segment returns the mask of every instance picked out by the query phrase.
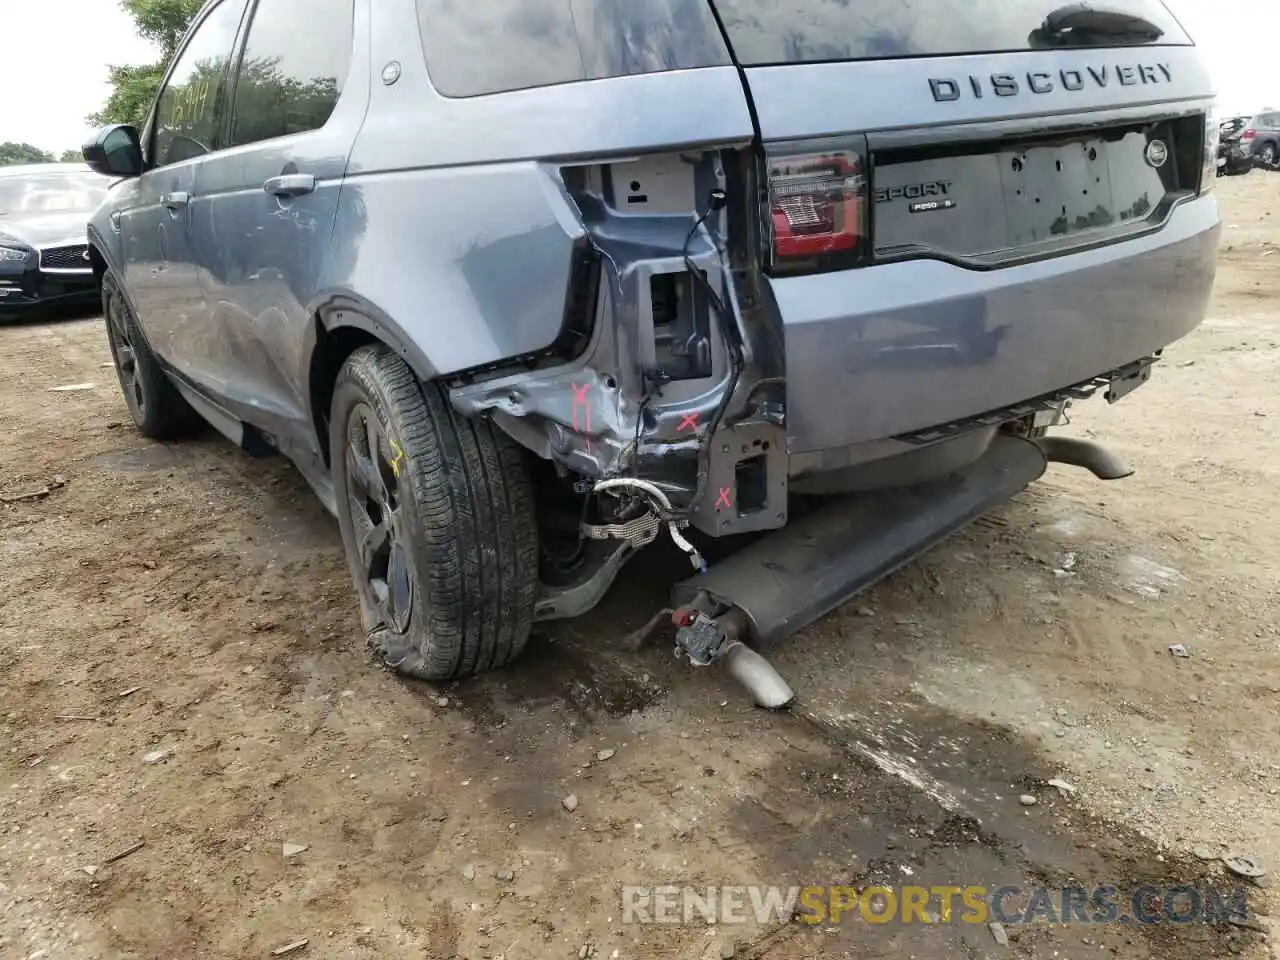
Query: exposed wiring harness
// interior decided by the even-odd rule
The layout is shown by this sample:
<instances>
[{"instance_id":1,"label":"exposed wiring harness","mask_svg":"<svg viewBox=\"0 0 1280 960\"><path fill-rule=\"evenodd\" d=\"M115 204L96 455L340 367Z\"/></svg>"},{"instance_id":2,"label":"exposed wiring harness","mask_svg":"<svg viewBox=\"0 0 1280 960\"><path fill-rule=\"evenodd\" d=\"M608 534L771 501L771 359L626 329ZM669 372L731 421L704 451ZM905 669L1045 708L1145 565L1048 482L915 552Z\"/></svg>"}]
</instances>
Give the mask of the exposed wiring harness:
<instances>
[{"instance_id":1,"label":"exposed wiring harness","mask_svg":"<svg viewBox=\"0 0 1280 960\"><path fill-rule=\"evenodd\" d=\"M629 451L632 476L617 476L599 480L584 497L579 524L579 539L571 558L555 558L560 562L574 563L581 555L585 539L582 533L593 497L606 492L624 490L644 497L667 528L673 543L688 556L694 568L705 574L708 565L698 550L680 531L689 522L678 515L665 492L652 482L633 476L639 467L639 455L644 417L649 404L670 379L661 370L646 374L649 385L639 407L634 437L619 459L625 461ZM681 255L690 277L703 291L721 326L731 360L731 377L711 422L708 437L715 433L736 390L744 365L742 349L723 300L705 275L693 261L690 249L694 238L712 214L724 208L727 203L727 192L718 188L711 191L707 204L688 233L682 246ZM695 502L704 494L708 467L705 455L699 471Z\"/></svg>"},{"instance_id":2,"label":"exposed wiring harness","mask_svg":"<svg viewBox=\"0 0 1280 960\"><path fill-rule=\"evenodd\" d=\"M644 495L667 526L668 531L673 542L678 548L688 555L694 568L703 573L707 571L707 564L695 546L682 534L680 527L684 521L677 517L669 498L661 488L649 481L633 477L618 477L599 481L592 489L592 495L617 490L624 489Z\"/></svg>"},{"instance_id":3,"label":"exposed wiring harness","mask_svg":"<svg viewBox=\"0 0 1280 960\"><path fill-rule=\"evenodd\" d=\"M706 485L710 472L711 442L719 428L736 391L745 365L745 359L738 331L723 301L706 276L693 262L689 249L694 237L713 212L723 209L728 204L726 191L717 188L711 191L707 206L686 237L683 249L683 258L687 271L703 290L720 323L731 364L731 374L720 401L708 425L706 450L700 460L697 483L693 503L700 503L706 492Z\"/></svg>"},{"instance_id":4,"label":"exposed wiring harness","mask_svg":"<svg viewBox=\"0 0 1280 960\"><path fill-rule=\"evenodd\" d=\"M698 269L691 256L690 249L693 239L712 214L724 208L727 203L727 193L723 190L718 188L711 191L706 206L687 235L682 248L682 257L687 271L703 290L718 318L724 323L726 319L726 308L721 298L702 271Z\"/></svg>"},{"instance_id":5,"label":"exposed wiring harness","mask_svg":"<svg viewBox=\"0 0 1280 960\"><path fill-rule=\"evenodd\" d=\"M694 238L712 214L724 208L727 202L727 192L717 188L711 192L707 206L698 217L685 239L681 253L687 271L694 282L700 286L721 325L732 362L731 378L713 419L708 436L714 434L735 391L744 363L740 344L723 301L706 276L693 261L689 250ZM704 574L707 570L706 560L680 530L688 521L678 516L666 493L650 481L631 476L610 478L599 481L592 489L593 495L615 490L626 490L644 496L667 527L672 542L688 556L694 568ZM659 371L651 377L653 383L641 403L634 437L631 444L633 473L638 467L639 453L643 418L649 403L668 379ZM704 463L699 470L697 497L704 492L707 467Z\"/></svg>"}]
</instances>

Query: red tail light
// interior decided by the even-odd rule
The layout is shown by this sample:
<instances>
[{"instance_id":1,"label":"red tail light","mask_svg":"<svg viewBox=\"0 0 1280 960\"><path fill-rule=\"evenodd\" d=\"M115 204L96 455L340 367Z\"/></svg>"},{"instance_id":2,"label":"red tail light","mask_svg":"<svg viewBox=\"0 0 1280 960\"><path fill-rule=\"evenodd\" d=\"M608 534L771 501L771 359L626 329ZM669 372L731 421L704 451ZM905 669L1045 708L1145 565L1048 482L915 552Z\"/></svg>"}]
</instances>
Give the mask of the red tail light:
<instances>
[{"instance_id":1,"label":"red tail light","mask_svg":"<svg viewBox=\"0 0 1280 960\"><path fill-rule=\"evenodd\" d=\"M1246 128L1241 135L1241 139L1246 140L1250 140L1256 137L1256 130L1253 128Z\"/></svg>"},{"instance_id":2,"label":"red tail light","mask_svg":"<svg viewBox=\"0 0 1280 960\"><path fill-rule=\"evenodd\" d=\"M855 143L837 142L772 145L766 149L770 234L771 272L778 274L812 273L849 268L858 264L866 253L868 235L866 158L865 141Z\"/></svg>"}]
</instances>

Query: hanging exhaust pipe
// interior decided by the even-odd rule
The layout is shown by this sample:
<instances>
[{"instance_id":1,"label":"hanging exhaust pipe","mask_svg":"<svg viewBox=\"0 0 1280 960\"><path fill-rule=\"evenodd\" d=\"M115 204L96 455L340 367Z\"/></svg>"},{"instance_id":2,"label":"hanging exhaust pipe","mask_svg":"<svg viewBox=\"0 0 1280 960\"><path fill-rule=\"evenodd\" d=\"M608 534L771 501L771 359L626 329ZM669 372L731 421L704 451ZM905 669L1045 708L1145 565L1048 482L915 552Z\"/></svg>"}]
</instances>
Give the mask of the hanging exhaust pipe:
<instances>
[{"instance_id":1,"label":"hanging exhaust pipe","mask_svg":"<svg viewBox=\"0 0 1280 960\"><path fill-rule=\"evenodd\" d=\"M744 611L735 607L716 615L713 600L701 593L694 602L671 613L671 620L677 626L676 637L677 646L694 666L708 666L714 663L722 664L729 675L744 687L758 706L772 710L784 709L794 701L796 695L780 674L766 658L743 642L743 638L750 636L750 619Z\"/></svg>"},{"instance_id":2,"label":"hanging exhaust pipe","mask_svg":"<svg viewBox=\"0 0 1280 960\"><path fill-rule=\"evenodd\" d=\"M1035 439L1048 461L1087 469L1100 480L1113 480L1126 478L1135 472L1119 456L1096 442L1075 438L1056 436L1047 436Z\"/></svg>"},{"instance_id":3,"label":"hanging exhaust pipe","mask_svg":"<svg viewBox=\"0 0 1280 960\"><path fill-rule=\"evenodd\" d=\"M989 510L1011 498L1044 473L1046 461L1044 450L1028 439L997 434L984 457L943 477L918 486L862 493L835 498L812 513L773 532L710 567L709 571L673 585L672 608L696 607L715 617L727 610L748 623L735 634L755 649L767 652L772 645L796 633Z\"/></svg>"},{"instance_id":4,"label":"hanging exhaust pipe","mask_svg":"<svg viewBox=\"0 0 1280 960\"><path fill-rule=\"evenodd\" d=\"M717 659L723 663L727 673L748 691L758 706L772 710L780 710L790 705L795 700L795 694L785 680L767 659L741 642L734 642L722 651Z\"/></svg>"}]
</instances>

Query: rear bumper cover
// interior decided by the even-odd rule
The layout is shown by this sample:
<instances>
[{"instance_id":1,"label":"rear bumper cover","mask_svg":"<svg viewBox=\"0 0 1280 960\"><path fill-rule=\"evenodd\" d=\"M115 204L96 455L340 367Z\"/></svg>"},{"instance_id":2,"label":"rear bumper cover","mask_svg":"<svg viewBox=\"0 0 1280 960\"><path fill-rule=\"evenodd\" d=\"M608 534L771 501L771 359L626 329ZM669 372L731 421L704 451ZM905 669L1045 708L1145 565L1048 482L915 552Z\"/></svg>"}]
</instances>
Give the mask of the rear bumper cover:
<instances>
[{"instance_id":1,"label":"rear bumper cover","mask_svg":"<svg viewBox=\"0 0 1280 960\"><path fill-rule=\"evenodd\" d=\"M772 281L771 286L784 330L787 364L787 434L790 453L804 453L896 437L1019 402L1085 380L1163 348L1190 332L1202 321L1213 281L1220 226L1216 202L1211 194L1180 204L1161 231L1117 243L1016 267L979 272L932 259L881 265L866 269Z\"/></svg>"}]
</instances>

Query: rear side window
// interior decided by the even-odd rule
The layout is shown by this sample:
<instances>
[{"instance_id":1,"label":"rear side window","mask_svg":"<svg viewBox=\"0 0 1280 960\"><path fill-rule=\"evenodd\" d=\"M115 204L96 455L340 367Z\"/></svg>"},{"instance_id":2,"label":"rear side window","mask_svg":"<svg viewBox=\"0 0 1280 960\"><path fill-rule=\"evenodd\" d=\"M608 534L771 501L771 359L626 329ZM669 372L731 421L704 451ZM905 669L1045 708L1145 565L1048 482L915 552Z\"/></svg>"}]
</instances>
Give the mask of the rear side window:
<instances>
[{"instance_id":1,"label":"rear side window","mask_svg":"<svg viewBox=\"0 0 1280 960\"><path fill-rule=\"evenodd\" d=\"M440 0L417 0L420 29L432 85L446 97L467 97L584 80L728 64L732 63L707 0Z\"/></svg>"},{"instance_id":2,"label":"rear side window","mask_svg":"<svg viewBox=\"0 0 1280 960\"><path fill-rule=\"evenodd\" d=\"M333 112L349 70L353 40L354 0L307 0L304 13L296 0L259 0L249 27L235 89L230 143L234 146L310 131L323 127Z\"/></svg>"},{"instance_id":3,"label":"rear side window","mask_svg":"<svg viewBox=\"0 0 1280 960\"><path fill-rule=\"evenodd\" d=\"M720 14L736 57L743 65L760 65L1021 51L1045 45L1035 34L1048 15L1069 5L1071 0L784 0L711 0ZM1146 20L1164 32L1159 43L1185 44L1191 41L1160 0L1119 0L1106 6ZM1096 38L1082 42L1078 35L1071 47L1116 45L1115 41Z\"/></svg>"}]
</instances>

